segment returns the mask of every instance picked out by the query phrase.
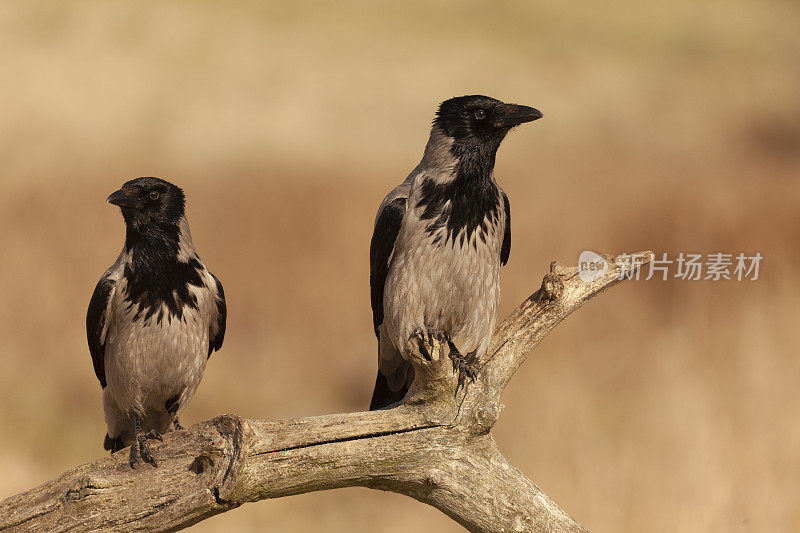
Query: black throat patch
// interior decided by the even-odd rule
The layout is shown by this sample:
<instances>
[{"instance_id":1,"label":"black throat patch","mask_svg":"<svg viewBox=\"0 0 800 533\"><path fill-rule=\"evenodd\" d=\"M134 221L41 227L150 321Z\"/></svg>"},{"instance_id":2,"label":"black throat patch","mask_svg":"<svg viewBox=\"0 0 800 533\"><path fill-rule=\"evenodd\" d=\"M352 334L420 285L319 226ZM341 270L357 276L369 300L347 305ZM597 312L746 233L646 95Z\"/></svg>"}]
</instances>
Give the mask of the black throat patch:
<instances>
[{"instance_id":1,"label":"black throat patch","mask_svg":"<svg viewBox=\"0 0 800 533\"><path fill-rule=\"evenodd\" d=\"M126 310L138 305L137 312L133 318L134 322L143 317L145 322L157 313L156 324L166 318L170 323L172 319L183 320L184 305L194 310L198 308L197 298L190 291L191 284L197 287L203 286L201 274L203 267L196 252L187 262L178 261L178 233L155 235L137 235L132 239L129 231L125 246L131 252L131 260L125 265L123 274L127 284L125 301L128 305ZM164 308L168 311L165 317Z\"/></svg>"},{"instance_id":2,"label":"black throat patch","mask_svg":"<svg viewBox=\"0 0 800 533\"><path fill-rule=\"evenodd\" d=\"M478 238L485 238L487 221L494 224L499 216L500 202L498 188L492 177L496 151L465 151L459 154L455 146L453 152L458 157L455 180L445 183L437 183L430 179L424 179L421 184L420 198L415 207L425 207L420 219L430 221L426 228L428 234L433 235L445 227L445 242L452 239L454 243L458 235L462 246L477 229L482 228ZM434 242L439 243L442 235L437 235Z\"/></svg>"}]
</instances>

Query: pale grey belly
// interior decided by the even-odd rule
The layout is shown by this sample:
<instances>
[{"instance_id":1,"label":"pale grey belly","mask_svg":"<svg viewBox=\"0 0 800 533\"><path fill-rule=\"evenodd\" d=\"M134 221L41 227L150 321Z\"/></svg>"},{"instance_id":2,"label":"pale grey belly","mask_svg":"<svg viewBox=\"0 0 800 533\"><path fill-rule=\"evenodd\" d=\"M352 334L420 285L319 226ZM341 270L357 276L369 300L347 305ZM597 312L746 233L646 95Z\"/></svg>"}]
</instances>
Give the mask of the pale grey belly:
<instances>
[{"instance_id":1,"label":"pale grey belly","mask_svg":"<svg viewBox=\"0 0 800 533\"><path fill-rule=\"evenodd\" d=\"M417 330L449 333L459 350L464 354L475 351L479 358L485 353L495 326L500 296L500 264L498 247L488 245L481 241L453 247L452 243L441 246L432 244L428 238L418 239L418 246L405 248L393 257L384 292L384 318L392 342L403 352L414 351L414 344L409 342L409 337Z\"/></svg>"},{"instance_id":2,"label":"pale grey belly","mask_svg":"<svg viewBox=\"0 0 800 533\"><path fill-rule=\"evenodd\" d=\"M149 324L143 325L141 319L133 323L129 317L114 321L110 327L106 342L105 365L107 384L107 393L122 413L135 412L143 417L166 411L165 402L177 396L181 404L185 404L194 394L205 370L208 352L209 332L208 326L196 310L185 309L183 321L173 318L171 323L164 318L159 325L151 318Z\"/></svg>"}]
</instances>

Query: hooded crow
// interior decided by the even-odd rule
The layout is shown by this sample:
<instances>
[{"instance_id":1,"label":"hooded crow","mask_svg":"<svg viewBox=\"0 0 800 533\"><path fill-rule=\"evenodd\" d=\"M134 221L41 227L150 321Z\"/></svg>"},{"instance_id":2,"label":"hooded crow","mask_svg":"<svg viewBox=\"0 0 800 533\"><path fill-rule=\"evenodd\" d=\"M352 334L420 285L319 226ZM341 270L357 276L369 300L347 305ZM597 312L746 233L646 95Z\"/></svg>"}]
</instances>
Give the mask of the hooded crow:
<instances>
[{"instance_id":1,"label":"hooded crow","mask_svg":"<svg viewBox=\"0 0 800 533\"><path fill-rule=\"evenodd\" d=\"M432 361L446 348L458 378L458 388L476 377L472 363L486 354L495 327L500 295L500 267L508 262L511 244L509 199L495 181L493 172L497 149L512 127L543 117L539 110L478 95L455 97L440 104L422 159L406 180L385 197L377 213L370 249L370 280L374 330L378 340L378 372L370 410L383 408L402 401L415 377L411 360Z\"/></svg>"},{"instance_id":2,"label":"hooded crow","mask_svg":"<svg viewBox=\"0 0 800 533\"><path fill-rule=\"evenodd\" d=\"M222 346L226 325L227 309L222 284L206 267L194 247L185 213L185 196L180 188L160 178L144 177L129 181L107 198L108 203L119 206L126 225L125 246L116 261L100 278L90 301L86 321L88 343L96 375L102 387L104 416L107 426L104 448L113 452L131 444L129 464L134 469L140 459L157 467L147 441L148 437L161 440L161 434L169 430L182 429L177 416L196 391L211 353Z\"/></svg>"}]
</instances>

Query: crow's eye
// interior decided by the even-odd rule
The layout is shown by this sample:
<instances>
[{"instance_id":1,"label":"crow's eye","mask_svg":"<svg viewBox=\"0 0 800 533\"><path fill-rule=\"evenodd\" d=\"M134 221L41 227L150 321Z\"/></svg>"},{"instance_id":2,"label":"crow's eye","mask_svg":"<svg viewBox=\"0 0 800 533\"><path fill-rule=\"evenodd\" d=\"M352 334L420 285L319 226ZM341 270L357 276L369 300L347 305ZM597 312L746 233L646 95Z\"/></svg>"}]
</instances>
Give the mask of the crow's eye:
<instances>
[{"instance_id":1,"label":"crow's eye","mask_svg":"<svg viewBox=\"0 0 800 533\"><path fill-rule=\"evenodd\" d=\"M482 109L479 109L475 111L474 112L473 114L476 120L482 120L487 117L486 116L486 112Z\"/></svg>"},{"instance_id":2,"label":"crow's eye","mask_svg":"<svg viewBox=\"0 0 800 533\"><path fill-rule=\"evenodd\" d=\"M159 197L159 193L156 191L152 191L149 193L149 197L153 200L157 200Z\"/></svg>"}]
</instances>

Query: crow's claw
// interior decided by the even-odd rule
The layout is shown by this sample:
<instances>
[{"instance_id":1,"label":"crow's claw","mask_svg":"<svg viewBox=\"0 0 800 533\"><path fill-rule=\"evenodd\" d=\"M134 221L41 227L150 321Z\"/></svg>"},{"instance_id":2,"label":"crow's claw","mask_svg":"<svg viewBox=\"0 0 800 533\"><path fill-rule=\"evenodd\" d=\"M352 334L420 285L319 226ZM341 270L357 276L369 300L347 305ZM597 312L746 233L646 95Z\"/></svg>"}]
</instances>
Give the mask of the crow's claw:
<instances>
[{"instance_id":1,"label":"crow's claw","mask_svg":"<svg viewBox=\"0 0 800 533\"><path fill-rule=\"evenodd\" d=\"M152 465L154 467L158 467L157 463L152 454L145 435L140 435L135 438L131 448L129 463L131 467L135 469L138 462L141 460Z\"/></svg>"},{"instance_id":2,"label":"crow's claw","mask_svg":"<svg viewBox=\"0 0 800 533\"><path fill-rule=\"evenodd\" d=\"M453 370L457 375L457 387L455 393L457 396L459 389L466 386L466 381L474 382L477 376L477 372L474 368L473 363L475 359L475 351L469 353L465 355L461 354L448 334L444 334L444 339L449 348L449 356L453 366Z\"/></svg>"},{"instance_id":3,"label":"crow's claw","mask_svg":"<svg viewBox=\"0 0 800 533\"><path fill-rule=\"evenodd\" d=\"M164 440L163 437L155 430L151 431L146 434L142 432L138 416L134 414L134 422L135 436L131 448L129 459L129 463L130 467L135 469L140 460L150 464L154 467L158 466L156 461L152 455L149 445L148 439Z\"/></svg>"},{"instance_id":4,"label":"crow's claw","mask_svg":"<svg viewBox=\"0 0 800 533\"><path fill-rule=\"evenodd\" d=\"M420 353L424 359L428 362L434 361L434 355L432 352L434 346L430 332L426 333L418 328L411 334L410 338L416 341Z\"/></svg>"}]
</instances>

